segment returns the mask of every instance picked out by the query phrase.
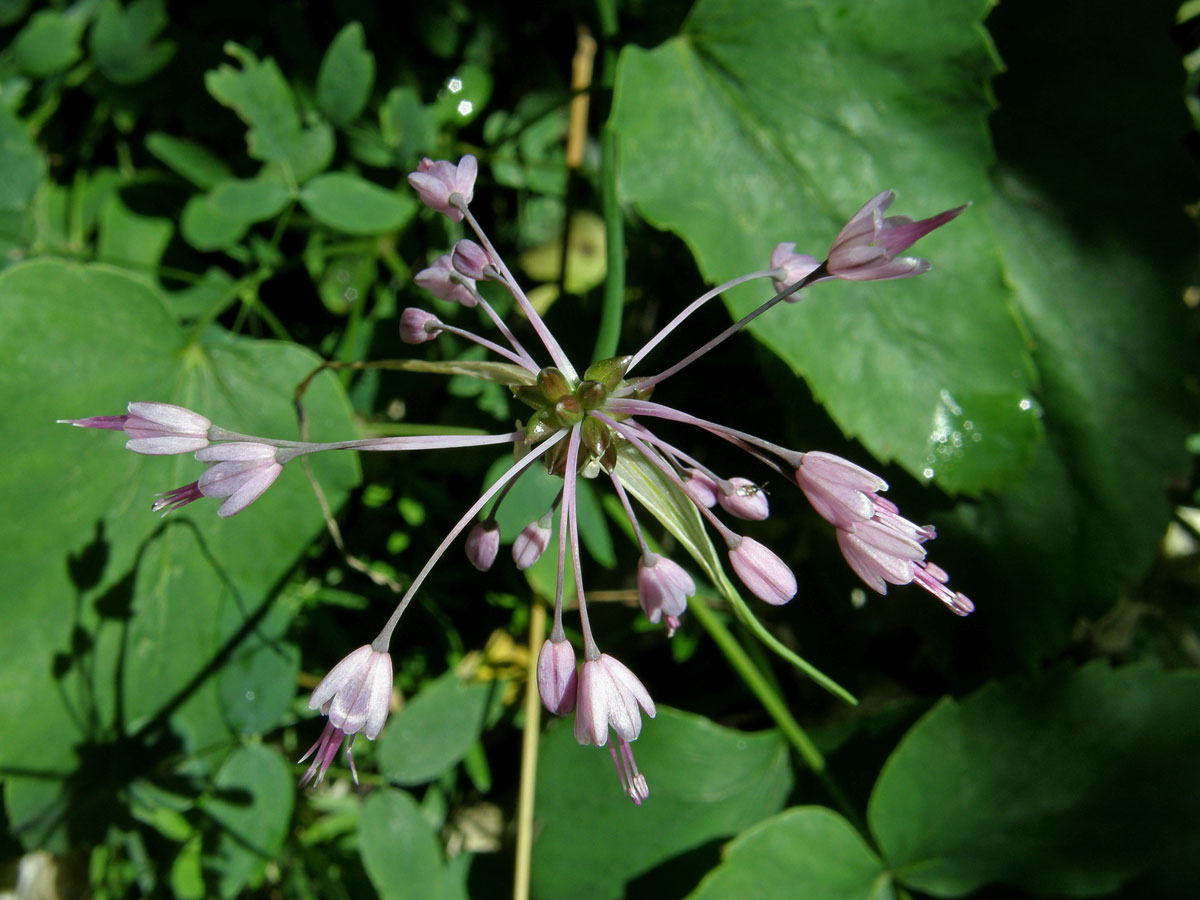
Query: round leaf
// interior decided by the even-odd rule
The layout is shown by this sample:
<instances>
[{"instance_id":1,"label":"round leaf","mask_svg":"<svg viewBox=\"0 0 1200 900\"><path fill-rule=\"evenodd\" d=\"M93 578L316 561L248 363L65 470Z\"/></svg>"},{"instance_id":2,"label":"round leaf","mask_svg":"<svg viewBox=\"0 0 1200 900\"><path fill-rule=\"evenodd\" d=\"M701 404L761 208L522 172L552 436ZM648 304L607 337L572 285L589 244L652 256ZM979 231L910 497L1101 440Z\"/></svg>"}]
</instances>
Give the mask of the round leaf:
<instances>
[{"instance_id":1,"label":"round leaf","mask_svg":"<svg viewBox=\"0 0 1200 900\"><path fill-rule=\"evenodd\" d=\"M391 191L348 173L334 172L318 176L309 181L300 194L300 201L305 210L323 224L351 234L366 235L386 233L400 229L417 210L417 202L412 196Z\"/></svg>"},{"instance_id":2,"label":"round leaf","mask_svg":"<svg viewBox=\"0 0 1200 900\"><path fill-rule=\"evenodd\" d=\"M382 900L440 900L444 897L446 876L443 864L440 843L409 793L385 787L371 793L363 807L359 828L359 840L363 864Z\"/></svg>"}]
</instances>

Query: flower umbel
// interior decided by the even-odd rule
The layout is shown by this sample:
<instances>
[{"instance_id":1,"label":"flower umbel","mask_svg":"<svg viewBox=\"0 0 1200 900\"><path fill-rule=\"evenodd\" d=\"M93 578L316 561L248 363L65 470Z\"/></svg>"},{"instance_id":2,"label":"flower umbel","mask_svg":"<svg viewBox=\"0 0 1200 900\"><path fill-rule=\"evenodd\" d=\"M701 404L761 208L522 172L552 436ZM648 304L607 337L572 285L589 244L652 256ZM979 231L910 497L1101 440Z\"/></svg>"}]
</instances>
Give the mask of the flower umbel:
<instances>
[{"instance_id":1,"label":"flower umbel","mask_svg":"<svg viewBox=\"0 0 1200 900\"><path fill-rule=\"evenodd\" d=\"M358 732L374 740L386 721L393 679L389 643L400 618L448 548L464 534L467 559L480 572L492 568L502 542L496 514L514 484L536 464L561 480L561 489L548 510L514 537L511 554L518 569L535 565L557 537L554 624L537 660L537 689L546 708L558 715L575 714L575 737L583 743L609 747L625 793L638 805L649 797L648 779L638 771L631 746L640 734L643 714L656 715L651 695L630 669L600 649L590 623L579 532L580 477L610 482L639 550L636 593L647 618L673 634L698 590L691 576L644 533L634 500L669 528L707 573L720 566L679 522L701 522L723 541L731 568L746 590L769 605L787 604L800 589L788 562L751 534L772 510L762 484L740 474L722 475L663 437L659 428L689 429L728 442L800 488L816 511L835 527L837 542L850 568L873 590L885 594L888 585L917 584L961 616L974 609L969 599L948 587L948 574L926 557L935 529L910 522L883 496L887 482L852 462L821 451L800 452L650 399L660 385L770 310L816 283L835 278L860 281L914 277L930 268L926 261L899 254L961 213L965 206L919 221L885 215L895 195L881 192L858 211L836 235L824 263L784 242L771 252L770 267L717 286L688 305L637 351L576 368L522 289L471 211L477 160L468 154L458 162L424 160L408 179L426 206L473 232L415 277L433 296L476 310L469 315L439 317L418 307L405 308L399 323L402 340L410 344L468 340L497 359L443 364L421 361L427 370L472 374L506 385L527 410L525 419L509 432L373 438L320 443L247 435L221 428L199 413L167 403L130 403L128 415L63 420L75 426L124 431L130 451L146 454L192 453L206 468L194 482L159 495L153 508L170 513L205 497L223 500L217 514L225 518L243 511L275 483L287 463L298 456L334 450L374 452L508 445L515 461L464 513L412 580L376 638L344 658L316 687L308 704L328 717L323 733L303 759L313 759L301 783L321 782L343 742L356 781L351 748ZM776 295L694 351L653 375L631 374L681 323L722 292L756 278L774 282ZM484 278L509 293L540 345L526 348L476 288ZM568 560L573 576L584 662L580 668L563 624ZM462 322L490 322L499 334L494 340L460 326Z\"/></svg>"}]
</instances>

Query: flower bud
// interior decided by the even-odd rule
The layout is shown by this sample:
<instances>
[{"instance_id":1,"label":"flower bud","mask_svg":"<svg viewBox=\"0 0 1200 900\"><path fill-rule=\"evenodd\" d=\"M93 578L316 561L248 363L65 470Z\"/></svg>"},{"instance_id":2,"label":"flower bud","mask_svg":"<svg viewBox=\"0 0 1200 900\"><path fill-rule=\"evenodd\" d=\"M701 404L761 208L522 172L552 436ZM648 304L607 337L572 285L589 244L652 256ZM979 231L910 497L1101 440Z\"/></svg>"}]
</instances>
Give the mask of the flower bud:
<instances>
[{"instance_id":1,"label":"flower bud","mask_svg":"<svg viewBox=\"0 0 1200 900\"><path fill-rule=\"evenodd\" d=\"M476 281L490 279L492 266L491 260L487 252L483 247L471 240L464 239L457 242L452 250L451 261L456 272L460 275Z\"/></svg>"},{"instance_id":2,"label":"flower bud","mask_svg":"<svg viewBox=\"0 0 1200 900\"><path fill-rule=\"evenodd\" d=\"M541 519L529 524L520 532L514 541L512 551L514 561L520 571L527 569L538 561L548 546L551 536L550 526L552 513L548 513Z\"/></svg>"},{"instance_id":3,"label":"flower bud","mask_svg":"<svg viewBox=\"0 0 1200 900\"><path fill-rule=\"evenodd\" d=\"M717 482L706 474L696 469L685 471L683 479L683 486L685 491L697 505L710 508L717 504L719 488Z\"/></svg>"},{"instance_id":4,"label":"flower bud","mask_svg":"<svg viewBox=\"0 0 1200 900\"><path fill-rule=\"evenodd\" d=\"M798 588L795 576L779 557L763 545L751 538L740 537L736 546L729 550L730 562L740 580L758 598L772 605L782 605L794 597Z\"/></svg>"},{"instance_id":5,"label":"flower bud","mask_svg":"<svg viewBox=\"0 0 1200 900\"><path fill-rule=\"evenodd\" d=\"M491 568L497 556L500 542L500 535L499 528L493 520L483 523L477 523L471 530L466 538L465 549L468 559L477 570L486 571Z\"/></svg>"},{"instance_id":6,"label":"flower bud","mask_svg":"<svg viewBox=\"0 0 1200 900\"><path fill-rule=\"evenodd\" d=\"M547 710L556 715L565 715L574 710L576 704L577 686L577 675L575 651L569 641L563 640L556 642L548 639L544 643L539 654L537 665L537 679L539 694Z\"/></svg>"},{"instance_id":7,"label":"flower bud","mask_svg":"<svg viewBox=\"0 0 1200 900\"><path fill-rule=\"evenodd\" d=\"M720 490L716 495L716 500L726 512L740 519L756 521L766 519L769 514L769 505L766 494L760 487L745 478L736 477L720 484Z\"/></svg>"},{"instance_id":8,"label":"flower bud","mask_svg":"<svg viewBox=\"0 0 1200 900\"><path fill-rule=\"evenodd\" d=\"M400 335L403 341L408 344L418 344L435 339L440 333L440 320L432 314L424 310L410 307L403 311L400 321Z\"/></svg>"}]
</instances>

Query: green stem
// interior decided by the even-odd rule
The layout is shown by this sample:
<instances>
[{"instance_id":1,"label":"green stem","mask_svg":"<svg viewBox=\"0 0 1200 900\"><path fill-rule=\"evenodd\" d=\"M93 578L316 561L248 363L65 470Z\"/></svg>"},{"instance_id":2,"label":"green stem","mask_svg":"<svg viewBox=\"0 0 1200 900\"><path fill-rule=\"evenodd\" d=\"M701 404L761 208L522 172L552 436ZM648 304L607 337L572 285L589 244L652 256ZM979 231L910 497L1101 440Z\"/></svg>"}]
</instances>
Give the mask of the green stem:
<instances>
[{"instance_id":1,"label":"green stem","mask_svg":"<svg viewBox=\"0 0 1200 900\"><path fill-rule=\"evenodd\" d=\"M594 360L608 359L616 354L620 332L625 290L625 259L624 224L617 189L617 176L618 168L616 132L609 123L602 128L602 198L606 232L606 251L607 263L602 312L593 356Z\"/></svg>"},{"instance_id":2,"label":"green stem","mask_svg":"<svg viewBox=\"0 0 1200 900\"><path fill-rule=\"evenodd\" d=\"M693 616L705 629L724 654L733 668L776 723L783 735L826 789L845 817L864 835L869 835L865 823L842 789L829 773L825 759L811 739L791 715L783 698L772 687L745 650L717 615L698 597L693 597L688 607Z\"/></svg>"}]
</instances>

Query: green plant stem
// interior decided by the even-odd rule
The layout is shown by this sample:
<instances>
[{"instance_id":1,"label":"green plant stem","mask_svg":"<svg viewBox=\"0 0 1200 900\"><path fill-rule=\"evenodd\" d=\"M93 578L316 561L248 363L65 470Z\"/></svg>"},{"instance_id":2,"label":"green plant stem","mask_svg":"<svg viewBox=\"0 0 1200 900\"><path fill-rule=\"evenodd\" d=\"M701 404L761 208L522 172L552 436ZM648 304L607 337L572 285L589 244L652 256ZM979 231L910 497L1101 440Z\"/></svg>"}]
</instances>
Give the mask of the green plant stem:
<instances>
[{"instance_id":1,"label":"green plant stem","mask_svg":"<svg viewBox=\"0 0 1200 900\"><path fill-rule=\"evenodd\" d=\"M698 596L689 603L689 610L705 629L724 654L731 665L757 698L805 763L828 792L843 815L869 840L869 833L861 816L828 771L825 759L811 739L792 716L783 699L771 686L733 634L713 611Z\"/></svg>"},{"instance_id":2,"label":"green plant stem","mask_svg":"<svg viewBox=\"0 0 1200 900\"><path fill-rule=\"evenodd\" d=\"M528 900L530 887L533 818L540 733L541 702L537 684L537 660L544 637L546 617L545 604L535 597L531 607L527 673L517 819L517 834L513 892L513 900Z\"/></svg>"},{"instance_id":3,"label":"green plant stem","mask_svg":"<svg viewBox=\"0 0 1200 900\"><path fill-rule=\"evenodd\" d=\"M611 125L607 123L602 130L602 202L606 233L606 276L601 317L593 356L594 360L608 359L616 354L620 331L625 289L625 259L624 226L617 188L618 163L616 134Z\"/></svg>"}]
</instances>

